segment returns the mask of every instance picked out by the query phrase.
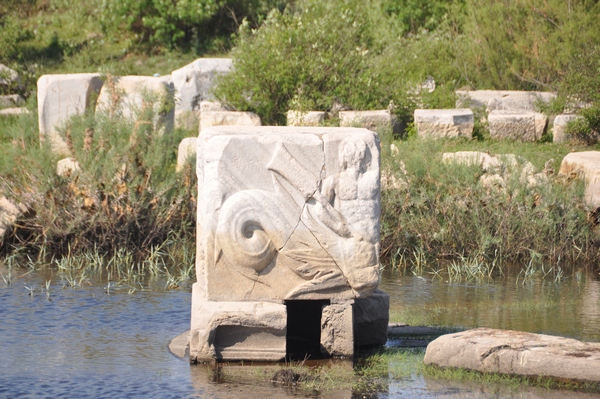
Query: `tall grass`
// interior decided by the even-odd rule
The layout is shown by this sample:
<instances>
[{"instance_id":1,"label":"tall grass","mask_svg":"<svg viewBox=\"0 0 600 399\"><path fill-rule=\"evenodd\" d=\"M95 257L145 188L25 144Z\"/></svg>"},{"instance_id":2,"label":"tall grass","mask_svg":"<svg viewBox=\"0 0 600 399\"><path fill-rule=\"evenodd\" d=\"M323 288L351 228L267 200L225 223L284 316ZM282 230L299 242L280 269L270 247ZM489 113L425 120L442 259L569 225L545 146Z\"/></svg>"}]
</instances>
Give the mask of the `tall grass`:
<instances>
[{"instance_id":1,"label":"tall grass","mask_svg":"<svg viewBox=\"0 0 600 399\"><path fill-rule=\"evenodd\" d=\"M478 142L455 140L428 141L415 138L404 141L395 141L384 135L382 166L383 181L382 202L382 261L389 266L418 274L432 273L472 279L496 275L515 265L532 265L537 270L569 270L574 263L594 265L600 251L600 235L594 219L585 209L583 197L583 182L571 181L557 176L560 159L573 148L554 144L522 143L518 145L488 141ZM519 173L507 175L505 187L490 187L481 183L480 178L485 172L479 167L442 163L443 152L454 152L460 149L485 151L496 155L514 153L532 162L539 173L544 169L548 179L546 183L533 186L522 180ZM393 155L387 148L392 142L399 151Z\"/></svg>"},{"instance_id":2,"label":"tall grass","mask_svg":"<svg viewBox=\"0 0 600 399\"><path fill-rule=\"evenodd\" d=\"M157 256L156 249L164 247L166 242L194 242L196 190L195 169L190 163L180 173L175 171L177 146L182 137L194 134L184 131L164 132L157 120L157 113L165 110L151 105L151 98L132 120L103 112L75 117L59 130L69 148L71 157L80 164L80 170L72 171L68 176L57 176L56 170L57 155L52 152L45 141L40 144L35 114L23 116L4 130L2 143L5 155L0 163L0 191L15 202L24 204L28 210L3 240L0 251L4 258L16 254L45 261L54 258L59 269L64 256L70 264L77 258L92 267L91 254L98 253L104 258L110 254L115 262L126 254L131 257L116 269L121 270L134 264L142 265ZM180 256L190 260L189 254Z\"/></svg>"}]
</instances>

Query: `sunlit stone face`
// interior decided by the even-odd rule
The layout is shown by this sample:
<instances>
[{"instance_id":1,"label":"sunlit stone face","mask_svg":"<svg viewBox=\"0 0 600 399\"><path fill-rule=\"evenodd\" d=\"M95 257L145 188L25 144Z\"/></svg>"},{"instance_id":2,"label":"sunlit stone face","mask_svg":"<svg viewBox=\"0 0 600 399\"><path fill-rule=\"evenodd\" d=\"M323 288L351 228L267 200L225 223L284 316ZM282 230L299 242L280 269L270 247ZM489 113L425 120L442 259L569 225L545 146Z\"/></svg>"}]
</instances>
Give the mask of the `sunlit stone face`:
<instances>
[{"instance_id":1,"label":"sunlit stone face","mask_svg":"<svg viewBox=\"0 0 600 399\"><path fill-rule=\"evenodd\" d=\"M342 128L270 127L249 127L229 126L204 130L198 140L198 172L199 184L197 273L199 289L208 301L278 301L296 299L349 299L369 296L378 285L379 216L380 212L379 181L379 143L376 134L365 129Z\"/></svg>"}]
</instances>

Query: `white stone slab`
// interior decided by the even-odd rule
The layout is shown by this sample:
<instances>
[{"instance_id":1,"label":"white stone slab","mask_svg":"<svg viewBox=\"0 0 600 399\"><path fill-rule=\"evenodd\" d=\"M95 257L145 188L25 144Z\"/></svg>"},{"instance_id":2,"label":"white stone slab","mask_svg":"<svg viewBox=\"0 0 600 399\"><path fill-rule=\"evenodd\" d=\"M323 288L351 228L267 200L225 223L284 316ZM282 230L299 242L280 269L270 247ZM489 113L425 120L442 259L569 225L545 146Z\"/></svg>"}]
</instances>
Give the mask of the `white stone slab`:
<instances>
[{"instance_id":1,"label":"white stone slab","mask_svg":"<svg viewBox=\"0 0 600 399\"><path fill-rule=\"evenodd\" d=\"M215 100L211 92L214 86L216 78L220 75L228 73L232 67L232 60L228 58L200 58L189 64L172 72L172 76L175 90L175 115L177 126L185 128L191 128L190 124L194 124L198 122L198 113L201 101L211 100Z\"/></svg>"},{"instance_id":2,"label":"white stone slab","mask_svg":"<svg viewBox=\"0 0 600 399\"><path fill-rule=\"evenodd\" d=\"M287 126L318 126L322 124L325 118L325 111L301 111L289 110L287 113Z\"/></svg>"},{"instance_id":3,"label":"white stone slab","mask_svg":"<svg viewBox=\"0 0 600 399\"><path fill-rule=\"evenodd\" d=\"M251 112L223 111L206 111L201 113L200 126L200 132L210 127L217 126L261 126L261 120L259 116Z\"/></svg>"},{"instance_id":4,"label":"white stone slab","mask_svg":"<svg viewBox=\"0 0 600 399\"><path fill-rule=\"evenodd\" d=\"M563 143L569 141L566 130L569 123L578 120L583 120L583 117L579 115L569 114L564 114L560 115L556 115L553 126L553 142L558 143Z\"/></svg>"},{"instance_id":5,"label":"white stone slab","mask_svg":"<svg viewBox=\"0 0 600 399\"><path fill-rule=\"evenodd\" d=\"M196 137L189 137L183 139L180 143L178 147L178 151L176 171L181 171L185 165L191 157L196 155L197 139Z\"/></svg>"},{"instance_id":6,"label":"white stone slab","mask_svg":"<svg viewBox=\"0 0 600 399\"><path fill-rule=\"evenodd\" d=\"M474 126L474 117L473 112L469 109L416 109L414 112L414 122L416 126L418 135L422 137L434 138L451 137L464 137L471 138Z\"/></svg>"},{"instance_id":7,"label":"white stone slab","mask_svg":"<svg viewBox=\"0 0 600 399\"><path fill-rule=\"evenodd\" d=\"M342 127L363 127L371 130L375 130L382 127L393 128L396 120L395 116L387 110L375 110L371 111L339 111L340 125Z\"/></svg>"},{"instance_id":8,"label":"white stone slab","mask_svg":"<svg viewBox=\"0 0 600 399\"><path fill-rule=\"evenodd\" d=\"M428 345L424 360L424 364L432 364L442 367L452 367L487 372L536 377L546 377L584 382L600 382L600 343L583 342L567 338L531 333L482 328L441 336Z\"/></svg>"},{"instance_id":9,"label":"white stone slab","mask_svg":"<svg viewBox=\"0 0 600 399\"><path fill-rule=\"evenodd\" d=\"M0 115L5 116L15 116L29 114L30 112L27 108L23 107L16 107L12 108L7 108L0 110Z\"/></svg>"},{"instance_id":10,"label":"white stone slab","mask_svg":"<svg viewBox=\"0 0 600 399\"><path fill-rule=\"evenodd\" d=\"M542 137L546 123L546 117L542 114L536 112L522 111L514 111L494 110L488 116L488 120L491 139L508 139L522 141L537 141Z\"/></svg>"},{"instance_id":11,"label":"white stone slab","mask_svg":"<svg viewBox=\"0 0 600 399\"><path fill-rule=\"evenodd\" d=\"M192 301L190 339L190 362L211 362L215 360L237 360L278 361L284 359L286 354L287 309L285 305L279 303L244 301L219 302L207 301L199 283L194 283L192 291Z\"/></svg>"},{"instance_id":12,"label":"white stone slab","mask_svg":"<svg viewBox=\"0 0 600 399\"><path fill-rule=\"evenodd\" d=\"M85 74L45 75L40 77L37 83L38 116L39 120L40 140L48 139L54 151L65 154L69 152L66 144L59 134L57 128L64 126L72 116L83 114L93 105L91 101L99 92L104 84L99 74L87 73Z\"/></svg>"},{"instance_id":13,"label":"white stone slab","mask_svg":"<svg viewBox=\"0 0 600 399\"><path fill-rule=\"evenodd\" d=\"M111 77L112 83L107 82L101 89L96 109L114 115L134 120L138 120L148 105L152 104L155 115L153 123L156 130L171 131L174 125L174 107L167 105L173 103L174 90L171 75L157 77L149 76L117 76Z\"/></svg>"},{"instance_id":14,"label":"white stone slab","mask_svg":"<svg viewBox=\"0 0 600 399\"><path fill-rule=\"evenodd\" d=\"M583 179L586 183L585 194L585 202L590 211L594 211L600 207L600 151L585 151L567 154L563 159L560 167L559 174L565 176L571 176Z\"/></svg>"},{"instance_id":15,"label":"white stone slab","mask_svg":"<svg viewBox=\"0 0 600 399\"><path fill-rule=\"evenodd\" d=\"M495 90L477 90L475 91L456 91L457 98L456 105L457 108L472 108L470 109L483 108L488 113L494 110L519 110L536 111L538 102L548 103L556 98L556 94L549 92L519 91Z\"/></svg>"}]
</instances>

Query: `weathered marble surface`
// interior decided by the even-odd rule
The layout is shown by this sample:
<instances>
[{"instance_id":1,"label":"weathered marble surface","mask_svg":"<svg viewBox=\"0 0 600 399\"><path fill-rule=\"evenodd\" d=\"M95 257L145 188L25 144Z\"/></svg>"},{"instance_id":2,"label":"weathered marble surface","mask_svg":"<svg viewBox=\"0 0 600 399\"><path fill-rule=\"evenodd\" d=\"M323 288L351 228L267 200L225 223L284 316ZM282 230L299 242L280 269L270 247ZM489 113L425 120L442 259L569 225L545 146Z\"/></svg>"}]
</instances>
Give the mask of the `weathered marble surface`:
<instances>
[{"instance_id":1,"label":"weathered marble surface","mask_svg":"<svg viewBox=\"0 0 600 399\"><path fill-rule=\"evenodd\" d=\"M365 129L265 127L215 127L202 132L198 140L197 158L199 186L197 276L210 301L354 298L369 296L378 284L379 215L380 211L379 186L379 143L376 134Z\"/></svg>"},{"instance_id":2,"label":"weathered marble surface","mask_svg":"<svg viewBox=\"0 0 600 399\"><path fill-rule=\"evenodd\" d=\"M201 132L210 127L217 126L261 126L262 122L259 116L251 112L229 111L203 111L200 115L200 130Z\"/></svg>"},{"instance_id":3,"label":"weathered marble surface","mask_svg":"<svg viewBox=\"0 0 600 399\"><path fill-rule=\"evenodd\" d=\"M553 142L557 143L561 143L568 142L569 138L566 131L567 129L567 125L571 122L579 120L583 120L583 116L572 114L562 114L556 116L554 121L552 130L553 134Z\"/></svg>"},{"instance_id":4,"label":"weathered marble surface","mask_svg":"<svg viewBox=\"0 0 600 399\"><path fill-rule=\"evenodd\" d=\"M56 129L62 126L73 116L85 113L89 108L94 106L91 101L100 91L103 85L103 81L99 74L89 73L82 74L44 75L39 78L37 84L38 115L39 121L40 140L48 139L54 151L68 155L68 147Z\"/></svg>"},{"instance_id":5,"label":"weathered marble surface","mask_svg":"<svg viewBox=\"0 0 600 399\"><path fill-rule=\"evenodd\" d=\"M201 58L171 73L175 90L175 118L178 127L189 128L198 123L198 114L201 102L215 99L211 92L214 86L216 78L220 75L228 73L232 67L232 60L228 58Z\"/></svg>"},{"instance_id":6,"label":"weathered marble surface","mask_svg":"<svg viewBox=\"0 0 600 399\"><path fill-rule=\"evenodd\" d=\"M576 152L568 154L564 157L561 163L559 174L565 176L571 176L583 179L586 185L584 196L586 204L589 210L594 211L600 207L600 151L584 151L582 152Z\"/></svg>"},{"instance_id":7,"label":"weathered marble surface","mask_svg":"<svg viewBox=\"0 0 600 399\"><path fill-rule=\"evenodd\" d=\"M187 137L182 140L179 145L178 148L176 171L182 170L187 161L192 157L196 155L197 137Z\"/></svg>"},{"instance_id":8,"label":"weathered marble surface","mask_svg":"<svg viewBox=\"0 0 600 399\"><path fill-rule=\"evenodd\" d=\"M544 132L547 122L546 116L540 113L527 111L519 111L493 110L488 116L489 129L491 138L496 139L509 139L521 141L535 141L540 139Z\"/></svg>"},{"instance_id":9,"label":"weathered marble surface","mask_svg":"<svg viewBox=\"0 0 600 399\"><path fill-rule=\"evenodd\" d=\"M414 112L414 120L417 130L417 134L422 137L436 138L449 137L464 137L471 138L473 133L474 125L474 113L469 109L416 109Z\"/></svg>"},{"instance_id":10,"label":"weathered marble surface","mask_svg":"<svg viewBox=\"0 0 600 399\"><path fill-rule=\"evenodd\" d=\"M393 129L395 128L396 118L389 110L369 110L365 111L339 111L340 127L347 127L358 126L376 131L377 128L386 127Z\"/></svg>"},{"instance_id":11,"label":"weathered marble surface","mask_svg":"<svg viewBox=\"0 0 600 399\"><path fill-rule=\"evenodd\" d=\"M600 382L600 343L583 342L567 338L531 333L483 328L479 328L458 333L441 336L428 345L424 360L424 364L433 364L442 367L452 367L469 369L478 371L529 376L541 376L567 380Z\"/></svg>"}]
</instances>

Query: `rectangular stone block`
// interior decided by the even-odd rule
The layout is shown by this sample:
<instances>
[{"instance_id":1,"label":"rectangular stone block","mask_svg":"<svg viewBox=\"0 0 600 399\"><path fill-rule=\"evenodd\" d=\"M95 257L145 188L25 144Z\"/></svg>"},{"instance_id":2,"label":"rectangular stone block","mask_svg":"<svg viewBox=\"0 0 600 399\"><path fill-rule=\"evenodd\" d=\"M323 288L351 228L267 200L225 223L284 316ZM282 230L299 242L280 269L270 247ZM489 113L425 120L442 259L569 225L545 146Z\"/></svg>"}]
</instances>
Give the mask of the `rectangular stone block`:
<instances>
[{"instance_id":1,"label":"rectangular stone block","mask_svg":"<svg viewBox=\"0 0 600 399\"><path fill-rule=\"evenodd\" d=\"M198 113L202 101L215 99L211 93L217 77L230 71L232 67L232 60L229 58L201 58L171 73L175 90L175 118L178 127L190 128L198 123Z\"/></svg>"},{"instance_id":2,"label":"rectangular stone block","mask_svg":"<svg viewBox=\"0 0 600 399\"><path fill-rule=\"evenodd\" d=\"M324 122L326 113L323 111L301 111L289 110L287 113L287 126L318 126Z\"/></svg>"},{"instance_id":3,"label":"rectangular stone block","mask_svg":"<svg viewBox=\"0 0 600 399\"><path fill-rule=\"evenodd\" d=\"M491 138L498 139L509 139L521 141L538 141L542 136L546 125L547 119L544 115L536 112L522 111L500 111L496 110L491 112L488 116L489 129Z\"/></svg>"},{"instance_id":4,"label":"rectangular stone block","mask_svg":"<svg viewBox=\"0 0 600 399\"><path fill-rule=\"evenodd\" d=\"M356 126L374 130L381 127L394 128L396 121L395 115L391 114L388 110L371 110L367 111L339 111L340 125L342 127L349 127Z\"/></svg>"},{"instance_id":5,"label":"rectangular stone block","mask_svg":"<svg viewBox=\"0 0 600 399\"><path fill-rule=\"evenodd\" d=\"M37 84L37 94L40 140L48 139L55 152L68 155L69 151L66 144L58 132L57 128L62 127L72 116L84 114L89 108L95 106L90 102L100 91L103 85L103 81L99 74L90 73L82 74L44 75L39 78Z\"/></svg>"},{"instance_id":6,"label":"rectangular stone block","mask_svg":"<svg viewBox=\"0 0 600 399\"><path fill-rule=\"evenodd\" d=\"M434 138L451 137L464 137L471 138L473 133L474 123L474 117L473 112L469 109L416 109L414 112L414 122L416 126L418 135L422 137Z\"/></svg>"},{"instance_id":7,"label":"rectangular stone block","mask_svg":"<svg viewBox=\"0 0 600 399\"><path fill-rule=\"evenodd\" d=\"M356 299L353 308L354 338L354 344L358 346L367 346L384 345L387 340L388 332L389 316L390 298L388 294L377 289L372 295L366 298L362 298Z\"/></svg>"},{"instance_id":8,"label":"rectangular stone block","mask_svg":"<svg viewBox=\"0 0 600 399\"><path fill-rule=\"evenodd\" d=\"M457 108L482 108L488 113L494 110L503 110L536 111L538 102L548 103L556 98L556 94L551 92L520 91L498 90L476 90L474 91L456 91L457 98L456 105Z\"/></svg>"},{"instance_id":9,"label":"rectangular stone block","mask_svg":"<svg viewBox=\"0 0 600 399\"><path fill-rule=\"evenodd\" d=\"M192 296L192 312L190 336L190 362L211 362L217 360L241 360L278 361L284 359L286 354L286 306L280 303L260 302L215 302L207 300L201 286L197 283L193 285Z\"/></svg>"},{"instance_id":10,"label":"rectangular stone block","mask_svg":"<svg viewBox=\"0 0 600 399\"><path fill-rule=\"evenodd\" d=\"M333 303L322 308L321 332L321 351L328 356L347 357L353 356L354 352L353 303L353 301L345 301L341 303Z\"/></svg>"},{"instance_id":11,"label":"rectangular stone block","mask_svg":"<svg viewBox=\"0 0 600 399\"><path fill-rule=\"evenodd\" d=\"M204 130L198 139L197 170L199 187L197 237L197 280L210 301L259 301L268 300L355 298L369 296L378 284L379 217L380 211L379 142L376 134L365 129L343 128L222 126Z\"/></svg>"},{"instance_id":12,"label":"rectangular stone block","mask_svg":"<svg viewBox=\"0 0 600 399\"><path fill-rule=\"evenodd\" d=\"M227 111L206 111L201 113L200 118L200 132L201 132L210 127L217 126L261 126L261 120L259 116L251 112Z\"/></svg>"},{"instance_id":13,"label":"rectangular stone block","mask_svg":"<svg viewBox=\"0 0 600 399\"><path fill-rule=\"evenodd\" d=\"M577 120L581 120L584 118L580 115L568 114L563 114L561 115L557 115L554 121L553 126L553 142L557 143L561 143L568 142L569 138L566 133L567 127L569 123Z\"/></svg>"}]
</instances>

